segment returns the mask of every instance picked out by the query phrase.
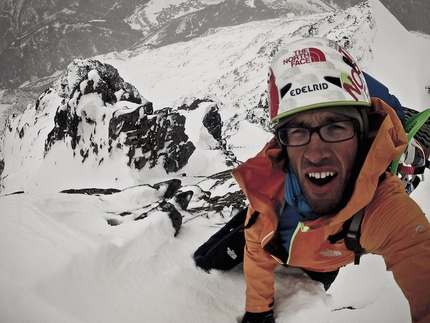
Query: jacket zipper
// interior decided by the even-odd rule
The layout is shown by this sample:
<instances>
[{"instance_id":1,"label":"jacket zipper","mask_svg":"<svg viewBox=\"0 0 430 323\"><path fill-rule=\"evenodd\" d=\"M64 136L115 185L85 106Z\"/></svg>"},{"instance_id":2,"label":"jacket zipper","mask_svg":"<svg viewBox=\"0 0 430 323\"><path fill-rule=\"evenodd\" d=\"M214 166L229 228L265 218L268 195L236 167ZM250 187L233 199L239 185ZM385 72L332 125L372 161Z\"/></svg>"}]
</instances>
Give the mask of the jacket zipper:
<instances>
[{"instance_id":1,"label":"jacket zipper","mask_svg":"<svg viewBox=\"0 0 430 323\"><path fill-rule=\"evenodd\" d=\"M292 251L292 246L295 238L299 230L303 232L307 232L309 229L309 227L305 225L304 224L303 222L299 222L291 238L291 239L288 252L288 258L286 262L286 264L289 264L290 262Z\"/></svg>"},{"instance_id":2,"label":"jacket zipper","mask_svg":"<svg viewBox=\"0 0 430 323\"><path fill-rule=\"evenodd\" d=\"M264 236L261 242L261 245L263 248L264 242L269 236L273 235L274 231L269 232L265 237Z\"/></svg>"}]
</instances>

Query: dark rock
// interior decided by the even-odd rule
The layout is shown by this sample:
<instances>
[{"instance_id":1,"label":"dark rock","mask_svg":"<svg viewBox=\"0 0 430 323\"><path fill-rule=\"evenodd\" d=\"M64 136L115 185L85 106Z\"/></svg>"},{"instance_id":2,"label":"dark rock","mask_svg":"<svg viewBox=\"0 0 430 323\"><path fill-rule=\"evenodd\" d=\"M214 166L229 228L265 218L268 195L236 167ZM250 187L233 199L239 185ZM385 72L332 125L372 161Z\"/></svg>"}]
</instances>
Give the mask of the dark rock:
<instances>
[{"instance_id":1,"label":"dark rock","mask_svg":"<svg viewBox=\"0 0 430 323\"><path fill-rule=\"evenodd\" d=\"M106 220L109 225L112 226L117 226L121 224L121 222L116 219L108 219Z\"/></svg>"},{"instance_id":2,"label":"dark rock","mask_svg":"<svg viewBox=\"0 0 430 323\"><path fill-rule=\"evenodd\" d=\"M170 219L175 230L175 237L179 232L180 228L182 224L182 216L171 203L166 202L164 203L160 203L159 208L162 212L167 212Z\"/></svg>"},{"instance_id":3,"label":"dark rock","mask_svg":"<svg viewBox=\"0 0 430 323\"><path fill-rule=\"evenodd\" d=\"M121 190L113 188L104 189L100 188L84 188L80 189L69 189L60 191L60 193L71 194L76 194L95 195L110 195L116 193L121 192Z\"/></svg>"},{"instance_id":4,"label":"dark rock","mask_svg":"<svg viewBox=\"0 0 430 323\"><path fill-rule=\"evenodd\" d=\"M219 113L219 109L217 105L213 105L210 109L210 111L204 116L203 121L203 125L204 125L215 140L220 141L222 140L222 128L223 124L222 121L221 116Z\"/></svg>"},{"instance_id":5,"label":"dark rock","mask_svg":"<svg viewBox=\"0 0 430 323\"><path fill-rule=\"evenodd\" d=\"M181 181L178 179L174 179L167 181L158 183L153 185L153 189L154 188L158 190L162 187L168 186L164 194L163 198L167 200L167 199L171 199L174 196L181 186Z\"/></svg>"},{"instance_id":6,"label":"dark rock","mask_svg":"<svg viewBox=\"0 0 430 323\"><path fill-rule=\"evenodd\" d=\"M115 113L109 124L110 149L119 143L114 142L120 135L125 133L126 139L123 144L129 147L128 155L129 159L129 165L139 170L146 166L149 168L155 167L161 160L164 168L167 173L176 172L185 166L195 149L194 143L188 141L188 137L185 133L185 117L169 108L165 108L157 111L152 116L144 113L152 111L152 104L146 104L133 111L127 113L121 112L117 118Z\"/></svg>"},{"instance_id":7,"label":"dark rock","mask_svg":"<svg viewBox=\"0 0 430 323\"><path fill-rule=\"evenodd\" d=\"M175 202L180 206L182 210L186 210L193 195L194 194L193 191L186 191L180 193L175 196Z\"/></svg>"},{"instance_id":8,"label":"dark rock","mask_svg":"<svg viewBox=\"0 0 430 323\"><path fill-rule=\"evenodd\" d=\"M177 109L180 110L191 111L197 109L200 103L209 102L213 102L212 100L202 99L195 99L190 105L184 104Z\"/></svg>"}]
</instances>

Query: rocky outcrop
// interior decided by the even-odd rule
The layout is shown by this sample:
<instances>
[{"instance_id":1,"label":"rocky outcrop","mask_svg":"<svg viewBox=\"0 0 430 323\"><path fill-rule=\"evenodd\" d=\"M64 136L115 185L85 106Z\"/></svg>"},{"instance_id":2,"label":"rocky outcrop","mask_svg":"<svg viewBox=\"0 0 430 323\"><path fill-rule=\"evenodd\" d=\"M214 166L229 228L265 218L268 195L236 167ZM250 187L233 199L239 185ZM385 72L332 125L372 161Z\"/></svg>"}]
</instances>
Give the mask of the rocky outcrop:
<instances>
[{"instance_id":1,"label":"rocky outcrop","mask_svg":"<svg viewBox=\"0 0 430 323\"><path fill-rule=\"evenodd\" d=\"M154 111L152 103L144 99L134 86L123 80L114 67L96 60L75 59L53 84L53 86L40 95L35 104L31 105L21 114L12 116L7 120L5 136L14 141L14 152L20 151L17 156L10 152L6 153L4 178L21 171L34 160L40 160L40 165L49 157L53 148L58 147L72 153L72 158L95 167L111 162L125 161L124 166L138 172L143 169L150 169L160 164L167 174L179 171L185 166L196 148L185 132L185 116L169 107ZM13 164L20 158L22 166L20 170L16 170ZM37 150L42 142L44 146L43 152ZM28 142L37 143L29 146ZM34 172L30 167L27 172Z\"/></svg>"},{"instance_id":2,"label":"rocky outcrop","mask_svg":"<svg viewBox=\"0 0 430 323\"><path fill-rule=\"evenodd\" d=\"M176 172L186 165L189 158L195 149L193 143L189 141L184 128L186 118L168 107L154 112L152 103L143 99L135 87L123 80L113 66L94 60L74 60L62 74L52 87L43 94L36 102L35 110L43 109L50 94L55 93L61 98L61 102L56 111L54 118L54 126L47 136L45 143L45 155L49 153L52 146L59 141L67 142L77 155L81 156L83 162L90 157L102 163L105 156L116 150L120 150L128 157L128 166L139 170L145 167L151 168L161 162L167 173ZM121 109L114 105L122 101ZM25 136L23 128L20 136ZM107 133L103 132L107 127Z\"/></svg>"},{"instance_id":3,"label":"rocky outcrop","mask_svg":"<svg viewBox=\"0 0 430 323\"><path fill-rule=\"evenodd\" d=\"M106 210L105 221L112 226L118 226L130 221L138 221L143 220L151 216L156 216L162 213L167 214L171 221L174 229L174 235L178 234L184 221L188 221L200 216L208 217L214 214L219 214L227 219L233 214L246 207L246 199L244 195L237 184L223 195L218 195L212 196L211 191L202 189L202 187L207 187L208 183L212 183L212 188L220 187L227 184L231 179L230 171L225 171L202 179L196 183L191 185L184 185L179 178L157 183L152 185L145 184L120 190L112 188L106 189L95 188L77 189L70 189L61 191L61 193L68 194L75 194L94 195L98 196L105 201L109 201L114 198L122 208L118 207L114 210ZM137 192L144 192L149 196L156 196L156 199L149 205L141 205L141 208L128 208L126 201L130 190L134 190L136 195Z\"/></svg>"}]
</instances>

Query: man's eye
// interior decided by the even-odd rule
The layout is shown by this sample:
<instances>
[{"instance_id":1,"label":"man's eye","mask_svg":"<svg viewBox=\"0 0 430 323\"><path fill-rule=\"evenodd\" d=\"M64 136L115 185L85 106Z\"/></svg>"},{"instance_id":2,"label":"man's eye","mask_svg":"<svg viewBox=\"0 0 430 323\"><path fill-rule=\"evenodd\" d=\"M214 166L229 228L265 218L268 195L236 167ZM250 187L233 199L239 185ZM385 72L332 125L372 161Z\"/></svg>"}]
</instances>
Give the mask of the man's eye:
<instances>
[{"instance_id":1,"label":"man's eye","mask_svg":"<svg viewBox=\"0 0 430 323\"><path fill-rule=\"evenodd\" d=\"M289 128L288 131L288 136L297 136L306 135L308 131L307 129L303 128Z\"/></svg>"},{"instance_id":2,"label":"man's eye","mask_svg":"<svg viewBox=\"0 0 430 323\"><path fill-rule=\"evenodd\" d=\"M334 125L330 125L326 128L328 129L331 130L341 130L345 129L345 127L341 125L337 124L332 124Z\"/></svg>"},{"instance_id":3,"label":"man's eye","mask_svg":"<svg viewBox=\"0 0 430 323\"><path fill-rule=\"evenodd\" d=\"M329 131L347 131L351 128L349 123L345 123L343 122L341 123L335 123L327 125L326 128Z\"/></svg>"}]
</instances>

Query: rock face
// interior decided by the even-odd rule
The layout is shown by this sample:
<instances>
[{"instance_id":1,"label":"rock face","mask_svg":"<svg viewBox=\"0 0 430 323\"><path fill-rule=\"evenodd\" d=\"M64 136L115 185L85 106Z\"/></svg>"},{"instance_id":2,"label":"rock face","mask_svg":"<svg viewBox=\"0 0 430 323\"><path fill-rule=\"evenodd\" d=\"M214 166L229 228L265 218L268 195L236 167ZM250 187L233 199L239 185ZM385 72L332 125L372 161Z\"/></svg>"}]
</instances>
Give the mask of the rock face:
<instances>
[{"instance_id":1,"label":"rock face","mask_svg":"<svg viewBox=\"0 0 430 323\"><path fill-rule=\"evenodd\" d=\"M53 87L43 94L36 103L35 109L39 110L44 104L44 97L54 90L62 100L56 111L54 118L54 127L49 133L45 142L45 155L49 153L50 148L58 141L68 141L75 153L80 155L83 163L91 154L98 162L103 162L103 157L117 149L121 149L128 158L128 166L139 170L146 166L152 168L161 160L166 173L176 172L186 165L189 158L195 149L193 143L189 141L184 131L185 117L170 109L166 108L153 112L152 103L142 99L136 88L123 80L113 66L94 60L74 60L55 83ZM114 105L119 102L127 105L127 109L119 109ZM99 131L107 135L105 138L98 136ZM103 132L107 126L107 133Z\"/></svg>"},{"instance_id":2,"label":"rock face","mask_svg":"<svg viewBox=\"0 0 430 323\"><path fill-rule=\"evenodd\" d=\"M39 167L66 167L68 162L86 164L90 168L119 169L117 177L126 174L159 167L167 174L179 171L185 166L196 148L185 132L185 116L169 107L154 111L152 103L144 99L134 86L123 80L113 66L94 60L75 59L47 91L41 94L34 104L29 106L22 114L15 115L7 119L5 131L5 158L0 165L3 188L13 181L13 176L35 177L34 160ZM61 163L56 161L60 149L63 155L68 157ZM59 172L69 171L62 168ZM39 177L38 182L44 181ZM57 152L51 153L54 148Z\"/></svg>"},{"instance_id":3,"label":"rock face","mask_svg":"<svg viewBox=\"0 0 430 323\"><path fill-rule=\"evenodd\" d=\"M189 158L194 151L195 147L192 142L188 141L188 136L184 133L185 117L167 108L157 111L153 114L151 105L147 104L127 114L114 114L109 125L109 146L118 145L118 140L124 133L126 138L123 144L128 147L129 166L132 166L139 170L146 166L152 168L158 163L159 159L163 160L163 167L167 173L176 172L185 166Z\"/></svg>"},{"instance_id":4,"label":"rock face","mask_svg":"<svg viewBox=\"0 0 430 323\"><path fill-rule=\"evenodd\" d=\"M132 182L130 186L124 189L109 185L116 182L106 180L107 185L100 187L92 186L94 176L98 184L105 175L103 169L110 171L121 167L117 174L137 173L157 167L156 172L164 171L164 177L185 167L196 148L186 133L186 117L180 113L201 112L201 124L193 122L192 127L203 132L204 138L211 137L210 141L218 144L213 149L225 155L225 165L231 165L234 158L226 150L222 134L223 123L217 105L208 99L197 99L189 105L184 105L175 110L169 107L154 111L153 104L142 97L135 87L122 79L114 67L96 60L75 59L47 91L41 94L34 104L29 106L23 113L8 118L5 133L5 160L0 162L0 169L4 167L1 183L8 193L27 192L26 187L14 187L13 182L23 182L23 178L33 181L36 187L44 182L53 183L42 177L52 172L52 177L61 182L61 174L74 170L77 177L88 177L88 181L81 179L66 183L71 188L62 189L60 193L96 195L103 199L118 199L121 211L107 212L106 221L110 226L117 226L128 221L136 221L161 213L168 214L177 235L184 220L199 216L217 213L228 217L236 210L244 207L245 198L232 178L229 170L206 177L195 177L184 185L180 179L184 174L174 174L173 178L150 185ZM142 193L146 204L139 209L127 209L127 198L131 189ZM225 193L215 195L211 191L225 186ZM204 104L207 109L200 112L200 104ZM85 173L84 169L90 169L90 173Z\"/></svg>"}]
</instances>

